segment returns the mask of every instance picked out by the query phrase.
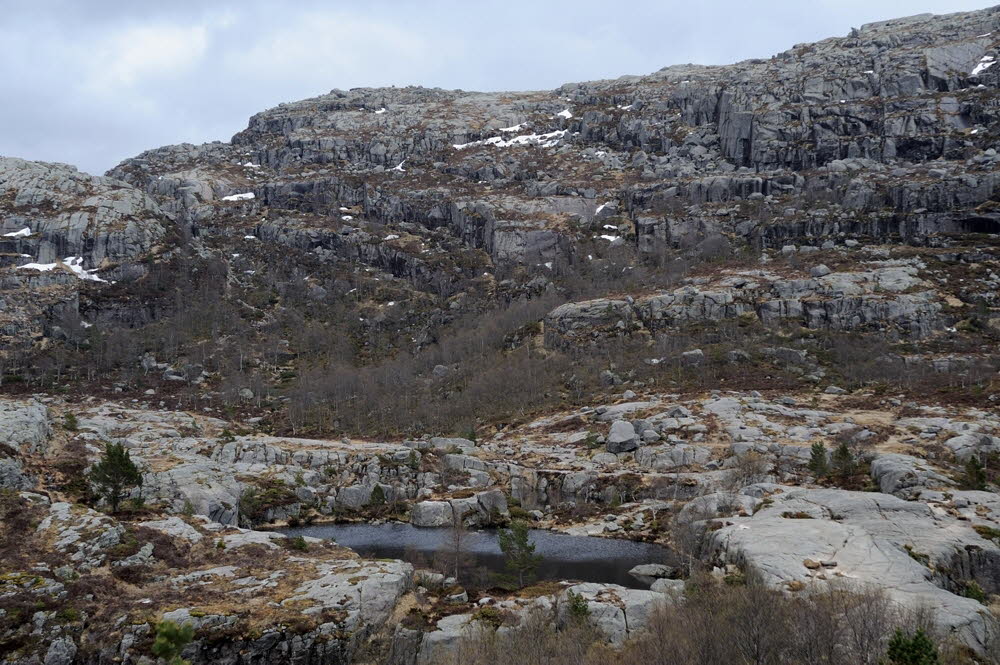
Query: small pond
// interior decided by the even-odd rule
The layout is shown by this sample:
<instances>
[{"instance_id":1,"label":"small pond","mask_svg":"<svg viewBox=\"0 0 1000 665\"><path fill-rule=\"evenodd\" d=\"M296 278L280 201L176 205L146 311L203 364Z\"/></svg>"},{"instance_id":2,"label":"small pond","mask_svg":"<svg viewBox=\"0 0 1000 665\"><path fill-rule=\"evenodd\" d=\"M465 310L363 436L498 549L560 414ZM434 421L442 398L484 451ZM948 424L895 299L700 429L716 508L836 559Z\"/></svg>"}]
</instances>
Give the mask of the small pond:
<instances>
[{"instance_id":1,"label":"small pond","mask_svg":"<svg viewBox=\"0 0 1000 665\"><path fill-rule=\"evenodd\" d=\"M660 545L617 539L569 535L545 530L530 530L530 539L536 546L536 553L544 557L535 575L541 580L572 580L589 582L612 583L633 588L647 588L647 584L629 575L628 571L636 565L650 563L671 563L675 560L670 550ZM330 539L369 558L395 558L428 565L442 552L447 551L452 540L451 530L447 528L418 528L405 523L390 522L381 524L359 524L319 525L279 529L284 534ZM467 554L469 572L462 581L469 586L489 586L490 574L504 572L504 559L498 545L496 530L469 530L463 535L462 548Z\"/></svg>"}]
</instances>

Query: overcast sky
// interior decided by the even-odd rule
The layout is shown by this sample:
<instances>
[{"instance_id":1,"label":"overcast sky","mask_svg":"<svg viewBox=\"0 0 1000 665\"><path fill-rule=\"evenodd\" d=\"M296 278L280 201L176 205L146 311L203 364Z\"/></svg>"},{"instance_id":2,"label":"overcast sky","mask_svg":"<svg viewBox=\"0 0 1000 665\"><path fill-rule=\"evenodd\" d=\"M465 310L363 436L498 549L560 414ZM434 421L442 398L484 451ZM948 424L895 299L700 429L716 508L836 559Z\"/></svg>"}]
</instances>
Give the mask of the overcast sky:
<instances>
[{"instance_id":1,"label":"overcast sky","mask_svg":"<svg viewBox=\"0 0 1000 665\"><path fill-rule=\"evenodd\" d=\"M420 85L473 90L551 89L567 82L647 73L677 63L724 64L752 57L768 57L797 43L844 35L863 23L925 12L943 13L989 7L989 0L624 0L507 0L356 0L235 1L189 0L0 0L0 81L0 155L70 163L96 174L143 150L171 143L225 140L244 127L249 116L279 103L358 86Z\"/></svg>"}]
</instances>

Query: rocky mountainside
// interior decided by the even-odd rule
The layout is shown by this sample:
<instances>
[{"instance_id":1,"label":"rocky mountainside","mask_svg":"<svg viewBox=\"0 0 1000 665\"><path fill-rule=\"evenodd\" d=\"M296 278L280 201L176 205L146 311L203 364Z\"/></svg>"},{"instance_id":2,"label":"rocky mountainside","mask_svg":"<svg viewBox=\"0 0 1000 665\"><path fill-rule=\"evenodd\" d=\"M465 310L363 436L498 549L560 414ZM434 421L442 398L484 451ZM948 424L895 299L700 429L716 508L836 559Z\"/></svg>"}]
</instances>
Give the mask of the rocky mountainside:
<instances>
[{"instance_id":1,"label":"rocky mountainside","mask_svg":"<svg viewBox=\"0 0 1000 665\"><path fill-rule=\"evenodd\" d=\"M7 533L24 532L0 553L0 663L147 662L153 621L164 617L196 623L198 638L185 655L196 662L348 662L357 658L432 664L452 652L483 606L563 617L575 601L567 586L473 602L411 564L361 559L344 548L252 530L289 521L403 518L418 526L448 526L456 514L472 527L523 517L546 529L660 542L697 559L720 579L753 569L768 586L793 594L837 583L873 585L902 608L933 607L938 629L983 659L998 645L990 597L1000 592L996 466L1000 453L1000 72L1000 7L944 16L922 15L862 26L846 35L728 66L673 65L649 75L565 85L554 91L484 93L407 87L338 91L260 112L230 142L151 149L96 177L66 166L0 157L0 518ZM577 586L606 639L617 645L642 632L654 606L686 583L673 580L648 590ZM142 467L144 506L118 517L100 512L83 476L108 442L123 443ZM816 467L814 443L836 474ZM127 598L132 610L109 610L113 598ZM684 534L701 527L696 553Z\"/></svg>"}]
</instances>

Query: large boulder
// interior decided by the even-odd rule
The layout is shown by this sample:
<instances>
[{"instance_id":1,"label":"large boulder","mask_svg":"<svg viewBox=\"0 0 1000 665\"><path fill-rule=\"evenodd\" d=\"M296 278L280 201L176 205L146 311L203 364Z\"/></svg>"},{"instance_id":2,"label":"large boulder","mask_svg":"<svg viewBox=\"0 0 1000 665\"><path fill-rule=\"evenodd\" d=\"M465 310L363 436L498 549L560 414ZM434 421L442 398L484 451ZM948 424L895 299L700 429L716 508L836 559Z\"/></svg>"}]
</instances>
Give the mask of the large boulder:
<instances>
[{"instance_id":1,"label":"large boulder","mask_svg":"<svg viewBox=\"0 0 1000 665\"><path fill-rule=\"evenodd\" d=\"M557 605L558 616L563 620L568 620L571 593L584 599L587 604L590 619L597 630L601 632L608 641L615 645L621 645L628 638L644 629L656 608L669 601L669 596L649 590L630 589L612 584L586 583L569 587L559 595Z\"/></svg>"},{"instance_id":2,"label":"large boulder","mask_svg":"<svg viewBox=\"0 0 1000 665\"><path fill-rule=\"evenodd\" d=\"M926 488L941 488L954 486L954 481L929 467L927 463L912 456L899 454L883 454L871 461L870 468L871 476L878 484L882 492L895 495L903 498L911 498Z\"/></svg>"},{"instance_id":3,"label":"large boulder","mask_svg":"<svg viewBox=\"0 0 1000 665\"><path fill-rule=\"evenodd\" d=\"M453 511L451 503L444 501L422 501L415 504L410 511L410 521L412 525L419 527L444 527L453 525Z\"/></svg>"},{"instance_id":4,"label":"large boulder","mask_svg":"<svg viewBox=\"0 0 1000 665\"><path fill-rule=\"evenodd\" d=\"M0 448L4 445L22 453L33 454L47 452L49 438L51 434L51 425L47 409L44 404L36 400L5 400L0 400Z\"/></svg>"},{"instance_id":5,"label":"large boulder","mask_svg":"<svg viewBox=\"0 0 1000 665\"><path fill-rule=\"evenodd\" d=\"M634 450L639 447L639 438L632 423L622 420L618 420L613 422L609 433L606 440L606 444L608 452L617 454Z\"/></svg>"}]
</instances>

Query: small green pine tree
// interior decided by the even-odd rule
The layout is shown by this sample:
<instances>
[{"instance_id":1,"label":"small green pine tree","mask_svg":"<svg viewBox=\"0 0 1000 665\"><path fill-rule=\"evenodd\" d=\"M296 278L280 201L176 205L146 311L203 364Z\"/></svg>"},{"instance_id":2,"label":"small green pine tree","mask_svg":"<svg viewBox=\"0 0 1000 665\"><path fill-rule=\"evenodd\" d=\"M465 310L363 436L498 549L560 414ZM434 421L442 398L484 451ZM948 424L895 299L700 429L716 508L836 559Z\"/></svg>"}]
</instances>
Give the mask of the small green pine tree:
<instances>
[{"instance_id":1,"label":"small green pine tree","mask_svg":"<svg viewBox=\"0 0 1000 665\"><path fill-rule=\"evenodd\" d=\"M811 454L808 466L810 470L817 479L826 476L829 472L829 463L827 450L823 443L817 442L811 445Z\"/></svg>"},{"instance_id":2,"label":"small green pine tree","mask_svg":"<svg viewBox=\"0 0 1000 665\"><path fill-rule=\"evenodd\" d=\"M987 478L985 468L977 455L972 455L966 463L965 469L964 488L971 490L986 490Z\"/></svg>"},{"instance_id":3,"label":"small green pine tree","mask_svg":"<svg viewBox=\"0 0 1000 665\"><path fill-rule=\"evenodd\" d=\"M883 662L887 665L939 665L939 660L936 646L930 638L926 635L922 629L918 629L913 635L909 636L898 628L888 644L887 659Z\"/></svg>"},{"instance_id":4,"label":"small green pine tree","mask_svg":"<svg viewBox=\"0 0 1000 665\"><path fill-rule=\"evenodd\" d=\"M188 665L188 661L179 657L183 650L192 640L194 636L194 628L188 624L181 626L172 621L160 621L157 627L157 632L152 648L152 654L166 661L170 665Z\"/></svg>"},{"instance_id":5,"label":"small green pine tree","mask_svg":"<svg viewBox=\"0 0 1000 665\"><path fill-rule=\"evenodd\" d=\"M374 507L381 506L386 503L386 498L385 493L381 485L376 484L371 493L369 498L368 505Z\"/></svg>"},{"instance_id":6,"label":"small green pine tree","mask_svg":"<svg viewBox=\"0 0 1000 665\"><path fill-rule=\"evenodd\" d=\"M581 594L577 594L571 591L568 591L569 611L570 616L575 620L583 620L589 618L590 614L589 604L585 597Z\"/></svg>"},{"instance_id":7,"label":"small green pine tree","mask_svg":"<svg viewBox=\"0 0 1000 665\"><path fill-rule=\"evenodd\" d=\"M835 450L832 456L833 467L836 474L842 482L846 482L855 474L856 468L856 462L854 456L846 442L839 445Z\"/></svg>"},{"instance_id":8,"label":"small green pine tree","mask_svg":"<svg viewBox=\"0 0 1000 665\"><path fill-rule=\"evenodd\" d=\"M535 544L529 541L528 524L522 520L514 520L509 529L500 530L498 536L499 546L506 558L505 566L512 576L517 578L518 587L523 587L526 581L532 578L535 570L543 558L535 553Z\"/></svg>"},{"instance_id":9,"label":"small green pine tree","mask_svg":"<svg viewBox=\"0 0 1000 665\"><path fill-rule=\"evenodd\" d=\"M129 453L122 444L115 444L107 443L105 452L100 461L94 465L89 474L89 478L98 495L102 497L110 504L112 513L116 513L122 499L126 498L132 488L142 487L142 476L138 469L131 459Z\"/></svg>"}]
</instances>

